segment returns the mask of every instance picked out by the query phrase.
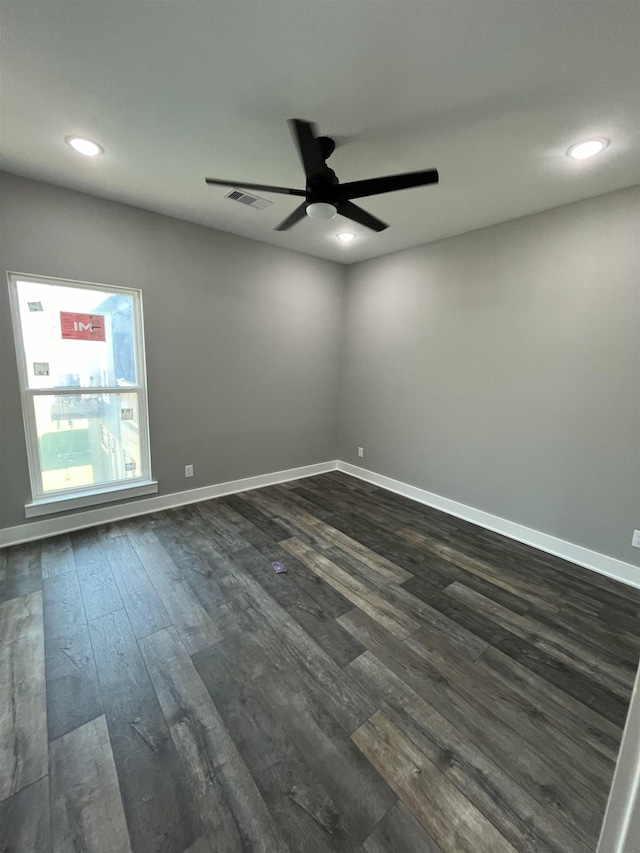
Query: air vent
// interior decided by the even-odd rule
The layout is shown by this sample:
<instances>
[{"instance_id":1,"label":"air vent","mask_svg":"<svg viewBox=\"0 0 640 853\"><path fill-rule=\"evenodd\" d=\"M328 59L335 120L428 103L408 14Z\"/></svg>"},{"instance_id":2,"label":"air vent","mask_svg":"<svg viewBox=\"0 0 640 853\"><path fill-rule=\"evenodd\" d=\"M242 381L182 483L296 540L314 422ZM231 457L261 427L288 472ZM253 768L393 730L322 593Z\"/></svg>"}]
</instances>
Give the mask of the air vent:
<instances>
[{"instance_id":1,"label":"air vent","mask_svg":"<svg viewBox=\"0 0 640 853\"><path fill-rule=\"evenodd\" d=\"M228 198L259 210L265 209L273 204L273 202L240 191L236 189L234 189L225 196Z\"/></svg>"}]
</instances>

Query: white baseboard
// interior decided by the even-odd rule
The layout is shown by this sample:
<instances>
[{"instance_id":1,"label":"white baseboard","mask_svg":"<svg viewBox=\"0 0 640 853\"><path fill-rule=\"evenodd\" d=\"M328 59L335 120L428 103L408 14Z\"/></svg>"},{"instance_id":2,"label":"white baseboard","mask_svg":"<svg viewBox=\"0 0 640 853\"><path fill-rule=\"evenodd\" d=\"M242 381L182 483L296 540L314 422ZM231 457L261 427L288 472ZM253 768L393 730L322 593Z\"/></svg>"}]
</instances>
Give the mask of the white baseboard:
<instances>
[{"instance_id":1,"label":"white baseboard","mask_svg":"<svg viewBox=\"0 0 640 853\"><path fill-rule=\"evenodd\" d=\"M345 462L339 461L337 466L340 471L411 499L443 511L447 513L541 550L629 585L640 589L640 567L608 556L472 507Z\"/></svg>"},{"instance_id":2,"label":"white baseboard","mask_svg":"<svg viewBox=\"0 0 640 853\"><path fill-rule=\"evenodd\" d=\"M152 497L41 520L0 530L0 548L61 534L105 523L109 523L218 497L312 476L335 470L340 471L505 536L640 589L640 568L630 564L430 492L342 461L335 460L170 494Z\"/></svg>"},{"instance_id":3,"label":"white baseboard","mask_svg":"<svg viewBox=\"0 0 640 853\"><path fill-rule=\"evenodd\" d=\"M102 524L109 523L218 497L312 476L337 469L338 465L337 461L330 461L237 480L176 493L143 499L133 502L107 506L7 528L0 529L0 548L70 532Z\"/></svg>"}]
</instances>

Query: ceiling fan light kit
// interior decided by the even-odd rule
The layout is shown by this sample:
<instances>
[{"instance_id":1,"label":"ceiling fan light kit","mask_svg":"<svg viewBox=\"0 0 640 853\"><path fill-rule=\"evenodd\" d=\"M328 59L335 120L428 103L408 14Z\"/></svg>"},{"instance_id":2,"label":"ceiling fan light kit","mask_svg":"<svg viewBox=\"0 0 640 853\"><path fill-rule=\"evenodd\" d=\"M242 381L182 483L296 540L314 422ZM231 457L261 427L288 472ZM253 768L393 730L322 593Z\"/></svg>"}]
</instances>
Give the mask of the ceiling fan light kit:
<instances>
[{"instance_id":1,"label":"ceiling fan light kit","mask_svg":"<svg viewBox=\"0 0 640 853\"><path fill-rule=\"evenodd\" d=\"M327 166L326 161L335 149L335 141L329 137L317 137L315 125L300 119L291 119L289 125L297 146L306 178L306 190L206 178L206 183L297 196L304 199L296 209L274 229L280 231L288 230L307 215L311 218L329 220L338 214L377 232L387 229L387 224L353 203L352 199L366 197L413 187L437 184L440 178L436 169L344 183L341 185L334 171Z\"/></svg>"},{"instance_id":2,"label":"ceiling fan light kit","mask_svg":"<svg viewBox=\"0 0 640 853\"><path fill-rule=\"evenodd\" d=\"M306 213L309 217L322 220L329 220L335 217L337 213L337 209L334 205L323 202L313 202L306 205Z\"/></svg>"}]
</instances>

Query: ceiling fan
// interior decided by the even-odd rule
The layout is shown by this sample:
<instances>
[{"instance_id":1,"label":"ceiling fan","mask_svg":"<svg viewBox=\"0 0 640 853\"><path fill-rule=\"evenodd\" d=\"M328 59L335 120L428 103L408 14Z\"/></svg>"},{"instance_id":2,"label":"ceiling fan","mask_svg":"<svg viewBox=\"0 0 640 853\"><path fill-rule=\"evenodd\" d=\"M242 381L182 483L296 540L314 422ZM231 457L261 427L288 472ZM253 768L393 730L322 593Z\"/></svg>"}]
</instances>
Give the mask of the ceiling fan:
<instances>
[{"instance_id":1,"label":"ceiling fan","mask_svg":"<svg viewBox=\"0 0 640 853\"><path fill-rule=\"evenodd\" d=\"M306 178L306 190L206 178L206 183L212 185L223 185L302 197L304 201L285 219L274 230L283 231L289 229L306 215L319 219L332 219L337 213L375 231L385 230L388 225L353 203L352 199L375 195L418 186L437 184L439 179L436 169L357 181L340 184L333 170L327 166L326 161L335 150L335 141L329 137L316 137L316 129L312 123L299 119L293 119L288 122L298 148Z\"/></svg>"}]
</instances>

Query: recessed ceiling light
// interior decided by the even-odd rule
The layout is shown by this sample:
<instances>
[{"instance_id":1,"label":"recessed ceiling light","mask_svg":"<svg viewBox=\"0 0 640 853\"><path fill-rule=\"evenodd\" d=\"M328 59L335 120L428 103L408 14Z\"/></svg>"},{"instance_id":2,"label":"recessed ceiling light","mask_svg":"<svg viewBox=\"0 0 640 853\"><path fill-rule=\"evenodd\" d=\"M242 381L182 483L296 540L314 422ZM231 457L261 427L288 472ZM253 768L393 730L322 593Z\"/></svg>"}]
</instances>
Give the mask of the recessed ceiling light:
<instances>
[{"instance_id":1,"label":"recessed ceiling light","mask_svg":"<svg viewBox=\"0 0 640 853\"><path fill-rule=\"evenodd\" d=\"M599 153L606 148L609 141L603 138L597 138L599 139L590 140L572 145L567 152L568 156L578 160L581 160L589 158Z\"/></svg>"},{"instance_id":2,"label":"recessed ceiling light","mask_svg":"<svg viewBox=\"0 0 640 853\"><path fill-rule=\"evenodd\" d=\"M102 147L93 141L84 138L76 137L67 137L66 142L77 151L82 154L89 157L93 157L104 152Z\"/></svg>"},{"instance_id":3,"label":"recessed ceiling light","mask_svg":"<svg viewBox=\"0 0 640 853\"><path fill-rule=\"evenodd\" d=\"M356 235L350 232L341 232L336 235L338 239L346 243L348 243L355 239Z\"/></svg>"}]
</instances>

